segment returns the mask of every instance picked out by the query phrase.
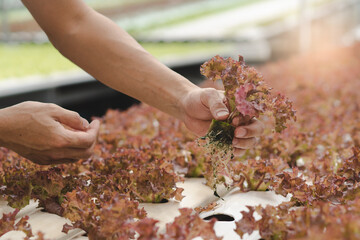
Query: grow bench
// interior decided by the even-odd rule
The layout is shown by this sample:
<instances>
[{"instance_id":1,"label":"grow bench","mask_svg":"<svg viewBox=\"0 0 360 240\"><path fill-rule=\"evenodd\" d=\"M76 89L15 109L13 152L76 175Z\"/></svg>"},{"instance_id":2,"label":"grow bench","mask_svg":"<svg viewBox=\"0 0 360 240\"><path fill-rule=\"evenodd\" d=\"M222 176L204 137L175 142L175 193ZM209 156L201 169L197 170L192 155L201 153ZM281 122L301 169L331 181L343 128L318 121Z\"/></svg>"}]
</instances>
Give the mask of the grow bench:
<instances>
[{"instance_id":1,"label":"grow bench","mask_svg":"<svg viewBox=\"0 0 360 240\"><path fill-rule=\"evenodd\" d=\"M177 186L184 188L183 194L185 197L179 202L171 199L167 202L163 203L143 203L139 206L145 208L148 217L153 218L159 221L157 224L160 232L164 231L167 223L172 222L179 213L178 208L189 208L204 207L213 202L217 203L216 207L212 210L200 213L200 217L207 220L213 217L218 219L214 226L215 231L218 236L223 236L225 240L236 240L241 238L232 230L235 228L235 222L241 219L241 211L248 211L246 206L269 205L277 205L290 199L285 198L270 191L262 192L252 192L242 193L237 189L227 190L224 188L217 190L222 199L214 196L213 192L209 187L205 185L205 179L199 178L187 178L184 183L178 183ZM65 223L71 224L69 220L43 211L38 207L36 202L32 201L17 214L17 219L27 215L34 234L40 231L44 233L46 239L63 240L83 240L88 239L85 232L80 229L71 230L68 234L61 232ZM0 240L14 240L24 238L25 233L17 231L11 231L0 237ZM12 212L14 209L8 206L3 200L0 204L0 217L4 213ZM246 234L243 239L251 240L260 239L259 233L255 232L249 236ZM261 217L255 215L256 220Z\"/></svg>"}]
</instances>

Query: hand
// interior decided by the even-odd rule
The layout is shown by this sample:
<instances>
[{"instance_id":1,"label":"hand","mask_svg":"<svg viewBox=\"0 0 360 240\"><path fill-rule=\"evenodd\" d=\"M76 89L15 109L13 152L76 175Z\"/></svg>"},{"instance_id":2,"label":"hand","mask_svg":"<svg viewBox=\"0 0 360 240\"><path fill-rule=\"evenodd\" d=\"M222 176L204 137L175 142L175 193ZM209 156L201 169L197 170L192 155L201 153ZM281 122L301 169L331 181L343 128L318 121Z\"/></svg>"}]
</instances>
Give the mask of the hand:
<instances>
[{"instance_id":1,"label":"hand","mask_svg":"<svg viewBox=\"0 0 360 240\"><path fill-rule=\"evenodd\" d=\"M189 92L182 101L183 114L182 118L187 128L199 136L205 136L210 126L212 119L221 120L225 120L229 115L229 111L226 105L226 99L223 92L212 88L196 88ZM239 126L239 119L235 118L233 122L233 126L237 126L235 130L233 142L234 152L235 157L244 154L245 150L255 146L257 137L262 135L264 128L263 123L258 120L254 119L250 125L244 126Z\"/></svg>"},{"instance_id":2,"label":"hand","mask_svg":"<svg viewBox=\"0 0 360 240\"><path fill-rule=\"evenodd\" d=\"M243 126L239 126L240 119L234 117L233 122L232 122L234 126L237 126L234 133L233 145L235 149L234 150L234 155L237 156L243 155L246 151L246 149L249 149L254 147L257 143L257 138L261 136L263 134L264 130L264 124L260 121L254 118L249 125Z\"/></svg>"},{"instance_id":3,"label":"hand","mask_svg":"<svg viewBox=\"0 0 360 240\"><path fill-rule=\"evenodd\" d=\"M90 124L77 113L62 108L54 104L50 104L35 102L25 102L0 110L0 145L9 148L26 158L38 164L54 164L74 162L81 158L86 158L91 157L99 129L99 121L95 120Z\"/></svg>"}]
</instances>

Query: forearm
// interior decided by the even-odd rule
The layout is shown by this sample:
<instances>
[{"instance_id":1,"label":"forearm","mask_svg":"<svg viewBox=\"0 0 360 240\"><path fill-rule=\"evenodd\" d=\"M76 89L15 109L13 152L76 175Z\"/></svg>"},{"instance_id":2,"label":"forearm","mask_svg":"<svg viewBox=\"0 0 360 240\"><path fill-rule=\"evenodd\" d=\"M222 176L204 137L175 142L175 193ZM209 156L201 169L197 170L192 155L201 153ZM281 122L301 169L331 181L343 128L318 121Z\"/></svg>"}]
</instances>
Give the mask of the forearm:
<instances>
[{"instance_id":1,"label":"forearm","mask_svg":"<svg viewBox=\"0 0 360 240\"><path fill-rule=\"evenodd\" d=\"M110 20L92 10L82 3L77 3L82 5L83 11L66 17L72 18L73 24L64 23L51 18L57 18L59 13L44 17L42 11L36 10L30 6L29 9L35 18L48 35L50 40L61 53L90 74L105 84L113 88L137 99L153 106L176 117L181 118L182 114L179 110L179 100L190 90L197 87L180 75L171 70L157 60L139 45L132 37ZM36 0L29 0L27 5L31 5L30 2ZM67 0L60 0L64 4Z\"/></svg>"},{"instance_id":2,"label":"forearm","mask_svg":"<svg viewBox=\"0 0 360 240\"><path fill-rule=\"evenodd\" d=\"M92 12L84 18L72 39L62 39L61 36L55 36L52 40L54 44L64 55L100 81L109 86L117 90L160 109L176 117L180 117L179 110L178 101L193 85L186 79L168 68L158 61L141 47L133 38L111 21L99 14Z\"/></svg>"}]
</instances>

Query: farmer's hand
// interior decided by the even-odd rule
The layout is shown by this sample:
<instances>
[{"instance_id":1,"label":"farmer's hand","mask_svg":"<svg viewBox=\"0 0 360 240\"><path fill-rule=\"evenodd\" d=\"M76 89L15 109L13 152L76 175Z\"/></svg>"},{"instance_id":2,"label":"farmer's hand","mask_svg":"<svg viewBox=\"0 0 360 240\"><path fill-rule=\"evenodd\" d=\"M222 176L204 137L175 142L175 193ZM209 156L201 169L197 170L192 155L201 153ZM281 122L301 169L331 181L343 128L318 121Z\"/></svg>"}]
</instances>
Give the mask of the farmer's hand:
<instances>
[{"instance_id":1,"label":"farmer's hand","mask_svg":"<svg viewBox=\"0 0 360 240\"><path fill-rule=\"evenodd\" d=\"M35 102L25 102L6 108L0 110L0 145L11 149L26 158L38 164L54 164L74 162L81 158L86 158L91 156L96 141L99 128L99 121L95 120L90 124L84 119L80 117L78 113L64 109L54 104L50 104Z\"/></svg>"},{"instance_id":2,"label":"farmer's hand","mask_svg":"<svg viewBox=\"0 0 360 240\"><path fill-rule=\"evenodd\" d=\"M226 120L230 112L225 104L226 100L223 92L212 88L196 88L190 92L182 101L182 105L184 110L184 115L183 119L187 128L199 136L205 136L211 123L212 119L221 120ZM256 137L261 136L264 130L264 126L263 123L255 119L250 125L240 127L236 117L233 122L236 127L233 141L234 151L234 155L238 156L243 154L246 150L255 146L256 142Z\"/></svg>"}]
</instances>

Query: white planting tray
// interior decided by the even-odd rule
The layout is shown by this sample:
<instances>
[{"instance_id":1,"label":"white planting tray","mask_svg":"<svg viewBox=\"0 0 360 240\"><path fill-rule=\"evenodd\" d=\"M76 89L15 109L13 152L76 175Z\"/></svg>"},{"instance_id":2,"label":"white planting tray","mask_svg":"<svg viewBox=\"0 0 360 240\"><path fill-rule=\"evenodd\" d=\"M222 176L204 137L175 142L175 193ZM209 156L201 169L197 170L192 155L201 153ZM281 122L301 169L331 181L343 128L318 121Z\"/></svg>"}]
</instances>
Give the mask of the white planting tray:
<instances>
[{"instance_id":1,"label":"white planting tray","mask_svg":"<svg viewBox=\"0 0 360 240\"><path fill-rule=\"evenodd\" d=\"M269 205L277 205L289 199L276 194L270 191L264 192L252 192L242 193L236 188L231 190L221 189L217 192L223 199L214 196L213 191L209 187L205 185L205 179L199 178L189 178L183 183L178 183L177 186L184 188L183 195L185 196L181 202L171 200L166 203L160 203L156 204L148 203L143 203L139 205L144 208L148 214L147 216L158 220L159 231L164 232L166 228L166 224L172 222L174 218L180 214L178 208L189 208L204 207L213 202L217 202L218 205L211 211L199 213L202 218L217 214L223 214L233 217L235 221L217 221L214 226L217 236L223 236L225 240L238 240L242 239L232 230L235 229L235 222L242 218L241 211L248 211L246 206ZM79 229L72 230L67 234L61 232L64 224L70 222L69 220L50 213L42 212L37 203L32 200L29 205L23 208L17 215L17 219L27 215L34 234L40 231L44 233L46 239L57 240L68 240L72 239L81 240L89 239L84 236L85 232ZM11 231L0 237L0 240L13 240L22 239L26 234L16 231ZM0 201L0 217L5 213L12 212L14 209L8 206L5 201ZM252 240L261 238L257 231L250 235L245 234L243 239ZM260 219L259 215L255 215L255 219Z\"/></svg>"}]
</instances>

